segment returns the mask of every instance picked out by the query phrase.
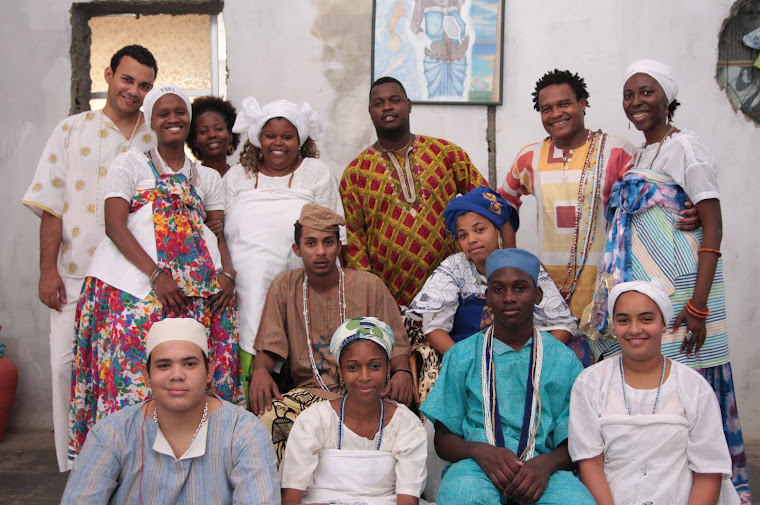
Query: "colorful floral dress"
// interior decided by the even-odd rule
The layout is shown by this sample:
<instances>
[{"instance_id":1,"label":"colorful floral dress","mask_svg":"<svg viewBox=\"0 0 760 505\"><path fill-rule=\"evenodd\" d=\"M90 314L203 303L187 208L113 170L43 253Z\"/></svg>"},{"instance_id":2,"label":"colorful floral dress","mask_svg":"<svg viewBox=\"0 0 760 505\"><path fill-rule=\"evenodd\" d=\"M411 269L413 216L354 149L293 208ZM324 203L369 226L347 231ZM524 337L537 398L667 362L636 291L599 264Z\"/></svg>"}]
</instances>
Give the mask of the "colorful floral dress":
<instances>
[{"instance_id":1,"label":"colorful floral dress","mask_svg":"<svg viewBox=\"0 0 760 505\"><path fill-rule=\"evenodd\" d=\"M160 175L148 159L156 179L155 188L136 190L130 205L130 215L151 203L158 265L169 273L190 301L185 312L181 314L163 307L152 290L145 299L137 297L92 276L87 276L77 309L71 396L69 459L74 459L80 451L89 429L100 419L125 407L145 400L150 391L139 369L145 361L145 336L153 323L167 317L193 317L205 325L209 336L209 356L215 359L216 367L209 387L222 398L234 403L244 404L244 395L239 373L236 308L212 312L208 298L220 290L214 265L203 237L202 226L206 214L201 200L187 176L181 173Z\"/></svg>"}]
</instances>

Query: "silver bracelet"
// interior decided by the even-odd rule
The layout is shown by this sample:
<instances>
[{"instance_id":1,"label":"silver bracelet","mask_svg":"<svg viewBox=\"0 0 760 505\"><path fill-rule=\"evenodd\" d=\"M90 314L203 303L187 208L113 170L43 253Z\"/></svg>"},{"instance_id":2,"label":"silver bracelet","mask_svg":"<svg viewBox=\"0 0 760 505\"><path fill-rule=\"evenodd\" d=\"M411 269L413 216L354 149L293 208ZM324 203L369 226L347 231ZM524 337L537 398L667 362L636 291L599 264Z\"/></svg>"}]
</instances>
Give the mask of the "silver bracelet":
<instances>
[{"instance_id":1,"label":"silver bracelet","mask_svg":"<svg viewBox=\"0 0 760 505\"><path fill-rule=\"evenodd\" d=\"M233 284L236 284L236 278L230 274L222 270L217 273L225 276L232 280Z\"/></svg>"},{"instance_id":2,"label":"silver bracelet","mask_svg":"<svg viewBox=\"0 0 760 505\"><path fill-rule=\"evenodd\" d=\"M154 289L154 285L158 277L161 273L168 273L163 270L164 269L158 268L154 270L150 277L150 281L149 281L151 289Z\"/></svg>"}]
</instances>

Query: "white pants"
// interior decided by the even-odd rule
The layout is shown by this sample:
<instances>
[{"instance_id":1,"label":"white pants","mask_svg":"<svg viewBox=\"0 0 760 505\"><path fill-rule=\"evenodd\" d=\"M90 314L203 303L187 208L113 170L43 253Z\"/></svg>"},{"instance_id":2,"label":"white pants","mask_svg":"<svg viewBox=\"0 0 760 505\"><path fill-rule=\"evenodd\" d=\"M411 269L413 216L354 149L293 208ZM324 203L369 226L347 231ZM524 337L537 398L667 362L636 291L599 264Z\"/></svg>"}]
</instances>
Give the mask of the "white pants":
<instances>
[{"instance_id":1,"label":"white pants","mask_svg":"<svg viewBox=\"0 0 760 505\"><path fill-rule=\"evenodd\" d=\"M69 427L69 413L71 392L73 352L75 329L75 314L78 301L84 279L80 279L63 277L68 303L62 306L62 313L51 309L50 320L50 358L52 377L52 410L55 445L59 471L64 472L70 470L71 464L68 459Z\"/></svg>"}]
</instances>

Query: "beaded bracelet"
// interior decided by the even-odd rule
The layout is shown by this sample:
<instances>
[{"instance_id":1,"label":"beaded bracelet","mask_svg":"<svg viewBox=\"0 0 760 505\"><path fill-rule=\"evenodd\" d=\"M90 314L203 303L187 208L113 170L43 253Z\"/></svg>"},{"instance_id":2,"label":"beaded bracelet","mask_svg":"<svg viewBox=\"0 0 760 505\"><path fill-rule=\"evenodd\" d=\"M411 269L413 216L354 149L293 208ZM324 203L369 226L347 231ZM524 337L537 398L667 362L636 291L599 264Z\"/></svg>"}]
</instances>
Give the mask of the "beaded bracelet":
<instances>
[{"instance_id":1,"label":"beaded bracelet","mask_svg":"<svg viewBox=\"0 0 760 505\"><path fill-rule=\"evenodd\" d=\"M686 304L685 308L688 313L694 317L700 319L706 319L710 312L708 307L704 312L699 310L694 307L690 300Z\"/></svg>"},{"instance_id":2,"label":"beaded bracelet","mask_svg":"<svg viewBox=\"0 0 760 505\"><path fill-rule=\"evenodd\" d=\"M222 270L223 271L219 271L218 273L227 277L231 280L232 280L233 284L236 284L236 278L232 275Z\"/></svg>"},{"instance_id":3,"label":"beaded bracelet","mask_svg":"<svg viewBox=\"0 0 760 505\"><path fill-rule=\"evenodd\" d=\"M699 255L703 252L707 252L709 253L716 254L719 259L722 255L722 254L719 250L715 249L707 248L701 248L697 250Z\"/></svg>"},{"instance_id":4,"label":"beaded bracelet","mask_svg":"<svg viewBox=\"0 0 760 505\"><path fill-rule=\"evenodd\" d=\"M154 285L158 277L161 273L168 273L163 270L164 269L158 268L156 268L152 273L150 277L150 281L149 282L151 289L154 289Z\"/></svg>"}]
</instances>

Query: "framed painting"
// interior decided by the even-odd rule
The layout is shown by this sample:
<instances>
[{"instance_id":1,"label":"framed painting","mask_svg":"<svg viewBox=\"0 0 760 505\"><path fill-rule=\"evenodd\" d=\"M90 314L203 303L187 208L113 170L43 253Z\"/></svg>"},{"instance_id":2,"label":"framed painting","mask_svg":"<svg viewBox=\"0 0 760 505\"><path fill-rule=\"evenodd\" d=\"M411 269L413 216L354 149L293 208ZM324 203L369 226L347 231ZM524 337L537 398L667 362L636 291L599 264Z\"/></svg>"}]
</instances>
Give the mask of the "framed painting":
<instances>
[{"instance_id":1,"label":"framed painting","mask_svg":"<svg viewBox=\"0 0 760 505\"><path fill-rule=\"evenodd\" d=\"M372 80L385 76L394 77L404 84L409 98L415 103L434 103L480 105L502 104L502 79L504 0L374 0L373 14L372 63Z\"/></svg>"}]
</instances>

